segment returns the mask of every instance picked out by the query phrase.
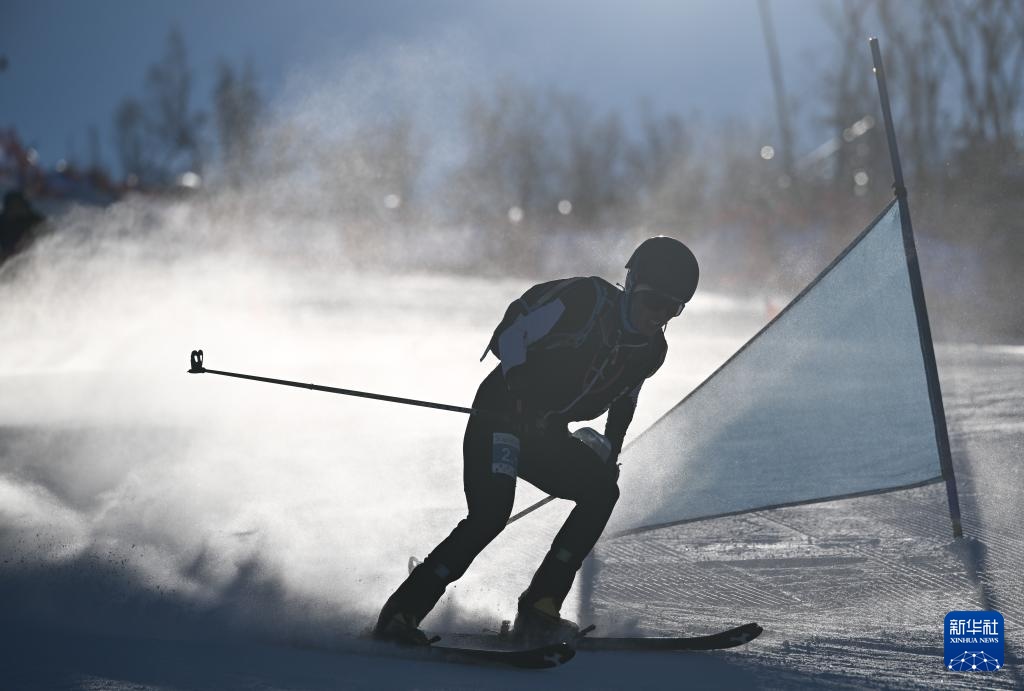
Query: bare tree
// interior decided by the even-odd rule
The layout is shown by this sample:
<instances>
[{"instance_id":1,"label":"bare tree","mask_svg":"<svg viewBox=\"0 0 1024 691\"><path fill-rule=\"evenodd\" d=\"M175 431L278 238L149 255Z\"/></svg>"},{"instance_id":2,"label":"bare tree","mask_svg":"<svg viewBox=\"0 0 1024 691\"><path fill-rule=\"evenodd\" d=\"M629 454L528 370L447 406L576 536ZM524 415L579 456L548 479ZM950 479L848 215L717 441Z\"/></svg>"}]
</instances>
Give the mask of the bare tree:
<instances>
[{"instance_id":1,"label":"bare tree","mask_svg":"<svg viewBox=\"0 0 1024 691\"><path fill-rule=\"evenodd\" d=\"M863 52L864 16L874 10L887 40L883 43L899 139L910 182L920 233L941 239L946 270L964 273L973 265L976 288L987 296L986 330L1019 338L1024 331L1024 314L1019 307L1018 267L1024 259L1024 234L1014 231L1024 210L1020 189L1024 176L1021 134L1024 99L1024 3L1010 0L843 0L829 18L841 48L836 65L826 74L827 111L834 117L849 111L853 103L874 96L848 87L851 48ZM953 289L947 280L939 286L929 286L941 292L940 305L974 315L963 302L965 293ZM822 212L847 214L851 203L836 188L834 199ZM872 145L869 152L876 166L889 164L882 148ZM857 75L869 75L868 68L857 66ZM838 174L850 161L839 158ZM848 156L845 146L838 155Z\"/></svg>"},{"instance_id":2,"label":"bare tree","mask_svg":"<svg viewBox=\"0 0 1024 691\"><path fill-rule=\"evenodd\" d=\"M870 61L866 50L867 28L867 16L873 5L872 0L841 0L839 5L823 5L825 20L833 32L837 45L838 63L824 73L823 88L826 104L825 123L832 129L836 141L840 143L833 156L832 179L833 193L840 197L847 197L855 188L855 175L859 172L867 173L869 181L892 178L882 173L884 158L878 155L884 145L881 128L873 128L854 138L849 130L852 124L860 120L867 112L874 114L877 109Z\"/></svg>"},{"instance_id":3,"label":"bare tree","mask_svg":"<svg viewBox=\"0 0 1024 691\"><path fill-rule=\"evenodd\" d=\"M657 118L646 106L641 117L639 139L630 143L626 158L628 186L635 210L647 221L660 225L683 224L693 228L699 227L699 219L702 215L708 180L707 170L698 161L691 132L682 118L673 114Z\"/></svg>"},{"instance_id":4,"label":"bare tree","mask_svg":"<svg viewBox=\"0 0 1024 691\"><path fill-rule=\"evenodd\" d=\"M146 75L146 99L145 103L147 119L157 151L158 171L166 179L185 169L201 172L203 162L202 131L207 117L204 113L192 110L190 103L192 87L192 73L188 65L184 40L179 30L175 28L170 31L163 57L149 68Z\"/></svg>"},{"instance_id":5,"label":"bare tree","mask_svg":"<svg viewBox=\"0 0 1024 691\"><path fill-rule=\"evenodd\" d=\"M528 222L551 213L556 207L558 196L552 179L559 164L550 130L553 121L550 101L519 85L503 85L489 98L479 94L471 94L463 116L463 128L467 143L466 157L452 178L451 185L456 191L458 214L465 221L492 223L507 217L512 208L520 209Z\"/></svg>"},{"instance_id":6,"label":"bare tree","mask_svg":"<svg viewBox=\"0 0 1024 691\"><path fill-rule=\"evenodd\" d=\"M327 196L337 213L353 219L378 218L406 218L414 201L425 155L425 141L416 128L410 114L400 114L390 119L358 128L339 141L321 144L315 154L315 165L320 172Z\"/></svg>"},{"instance_id":7,"label":"bare tree","mask_svg":"<svg viewBox=\"0 0 1024 691\"><path fill-rule=\"evenodd\" d=\"M100 138L98 128L94 125L90 125L88 129L89 163L89 170L94 171L100 171L103 167L102 157L100 149Z\"/></svg>"},{"instance_id":8,"label":"bare tree","mask_svg":"<svg viewBox=\"0 0 1024 691\"><path fill-rule=\"evenodd\" d=\"M1019 308L1019 267L1024 258L1024 234L1018 231L1024 206L1019 190L1024 182L1024 153L1021 149L1022 98L1024 94L1024 4L1011 0L975 0L956 2L945 0L930 5L957 73L961 107L957 147L952 158L953 182L943 218L947 226L947 238L971 229L964 241L987 262L984 287L997 315L999 330L1019 338L1024 332L1024 311Z\"/></svg>"},{"instance_id":9,"label":"bare tree","mask_svg":"<svg viewBox=\"0 0 1024 691\"><path fill-rule=\"evenodd\" d=\"M1024 94L1024 4L1013 0L977 0L955 2L940 0L928 5L928 12L937 24L956 69L961 92L960 101L963 110L958 128L963 164L972 172L1002 168L1007 158L1013 158L1018 145L1016 129Z\"/></svg>"},{"instance_id":10,"label":"bare tree","mask_svg":"<svg viewBox=\"0 0 1024 691\"><path fill-rule=\"evenodd\" d=\"M177 29L172 29L168 36L165 52L161 59L147 69L143 99L127 98L120 103L114 114L114 130L115 144L124 174L136 176L142 184L163 185L171 183L178 174L188 171L200 172L203 162L202 133L206 117L202 112L192 110L190 104L192 77L187 61L184 40Z\"/></svg>"},{"instance_id":11,"label":"bare tree","mask_svg":"<svg viewBox=\"0 0 1024 691\"><path fill-rule=\"evenodd\" d=\"M148 182L154 165L150 157L152 148L149 142L143 106L135 99L128 98L123 100L115 111L114 120L114 133L115 145L122 173L126 179L133 175L136 180Z\"/></svg>"},{"instance_id":12,"label":"bare tree","mask_svg":"<svg viewBox=\"0 0 1024 691\"><path fill-rule=\"evenodd\" d=\"M217 80L213 94L216 122L223 165L228 179L233 186L240 186L243 176L251 167L256 146L257 125L263 110L263 99L257 87L255 75L251 63L247 63L240 72L223 60L219 67Z\"/></svg>"},{"instance_id":13,"label":"bare tree","mask_svg":"<svg viewBox=\"0 0 1024 691\"><path fill-rule=\"evenodd\" d=\"M951 147L946 135L948 114L944 110L942 102L943 88L949 66L947 56L942 48L938 23L931 3L924 0L877 0L877 11L887 39L885 47L888 54L887 74L892 90L901 96L893 105L896 115L907 174L915 176L920 187L927 187Z\"/></svg>"},{"instance_id":14,"label":"bare tree","mask_svg":"<svg viewBox=\"0 0 1024 691\"><path fill-rule=\"evenodd\" d=\"M594 109L580 97L564 93L553 93L550 98L555 116L553 123L560 127L553 141L556 171L553 191L571 204L571 216L576 226L593 230L596 226L607 223L615 223L620 220L627 204L627 192L626 187L628 143L619 117L614 112L599 118L594 116Z\"/></svg>"}]
</instances>

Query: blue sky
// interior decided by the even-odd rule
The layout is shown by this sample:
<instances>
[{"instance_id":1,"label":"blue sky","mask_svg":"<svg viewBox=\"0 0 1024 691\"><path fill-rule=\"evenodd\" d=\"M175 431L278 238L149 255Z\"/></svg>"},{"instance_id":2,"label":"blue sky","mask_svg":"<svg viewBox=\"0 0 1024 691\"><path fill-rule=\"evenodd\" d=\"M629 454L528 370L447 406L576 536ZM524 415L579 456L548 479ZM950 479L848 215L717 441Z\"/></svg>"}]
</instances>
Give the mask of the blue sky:
<instances>
[{"instance_id":1,"label":"blue sky","mask_svg":"<svg viewBox=\"0 0 1024 691\"><path fill-rule=\"evenodd\" d=\"M449 60L462 61L480 85L511 77L521 82L555 86L584 95L597 107L628 112L644 101L659 111L698 112L710 118L774 119L774 106L756 0L651 0L647 2L500 0L377 0L373 2L184 0L178 2L95 0L88 1L7 0L0 30L0 51L10 62L0 77L0 127L13 125L48 165L70 153L88 162L88 129L97 126L107 162L112 162L110 122L118 100L142 92L146 67L161 55L169 29L176 25L183 33L196 77L195 104L207 108L218 60L252 61L267 96L281 100L295 78L325 78L353 59L404 46L442 49ZM814 87L829 37L823 29L820 0L773 0L771 5L781 45L788 91L798 95Z\"/></svg>"}]
</instances>

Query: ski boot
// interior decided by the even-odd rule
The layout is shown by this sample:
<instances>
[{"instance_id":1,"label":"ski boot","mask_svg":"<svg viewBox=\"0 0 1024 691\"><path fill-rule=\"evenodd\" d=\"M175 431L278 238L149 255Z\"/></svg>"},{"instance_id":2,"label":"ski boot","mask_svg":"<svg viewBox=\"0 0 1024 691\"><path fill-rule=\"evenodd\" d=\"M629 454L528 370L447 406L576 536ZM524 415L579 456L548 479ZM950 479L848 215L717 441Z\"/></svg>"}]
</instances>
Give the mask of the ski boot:
<instances>
[{"instance_id":1,"label":"ski boot","mask_svg":"<svg viewBox=\"0 0 1024 691\"><path fill-rule=\"evenodd\" d=\"M372 633L374 639L406 646L429 646L433 641L418 626L418 622L413 615L401 612L390 613L385 610L381 615Z\"/></svg>"},{"instance_id":2,"label":"ski boot","mask_svg":"<svg viewBox=\"0 0 1024 691\"><path fill-rule=\"evenodd\" d=\"M391 596L382 609L372 635L375 639L389 641L404 645L425 646L435 642L438 638L431 639L419 628L419 624L444 593L446 583L441 580L423 563L414 568L405 581Z\"/></svg>"},{"instance_id":3,"label":"ski boot","mask_svg":"<svg viewBox=\"0 0 1024 691\"><path fill-rule=\"evenodd\" d=\"M558 606L554 598L544 597L534 602L528 602L520 598L517 615L511 631L512 639L523 644L533 646L572 641L579 636L579 626L574 622L561 618Z\"/></svg>"}]
</instances>

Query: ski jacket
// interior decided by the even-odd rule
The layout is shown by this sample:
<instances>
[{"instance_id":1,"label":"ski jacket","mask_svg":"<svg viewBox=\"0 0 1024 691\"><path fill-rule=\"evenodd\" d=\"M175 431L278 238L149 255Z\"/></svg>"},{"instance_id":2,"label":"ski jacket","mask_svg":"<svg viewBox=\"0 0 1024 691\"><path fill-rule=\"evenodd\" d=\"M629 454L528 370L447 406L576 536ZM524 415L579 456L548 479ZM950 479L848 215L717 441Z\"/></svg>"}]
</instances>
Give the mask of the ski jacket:
<instances>
[{"instance_id":1,"label":"ski jacket","mask_svg":"<svg viewBox=\"0 0 1024 691\"><path fill-rule=\"evenodd\" d=\"M591 420L609 410L605 433L617 455L633 415L643 381L659 369L667 352L667 344L661 332L650 338L634 330L627 320L626 300L623 291L599 277L568 278L535 285L509 305L484 354L492 351L501 361L500 369L510 395L520 399L547 424L564 424L572 421Z\"/></svg>"}]
</instances>

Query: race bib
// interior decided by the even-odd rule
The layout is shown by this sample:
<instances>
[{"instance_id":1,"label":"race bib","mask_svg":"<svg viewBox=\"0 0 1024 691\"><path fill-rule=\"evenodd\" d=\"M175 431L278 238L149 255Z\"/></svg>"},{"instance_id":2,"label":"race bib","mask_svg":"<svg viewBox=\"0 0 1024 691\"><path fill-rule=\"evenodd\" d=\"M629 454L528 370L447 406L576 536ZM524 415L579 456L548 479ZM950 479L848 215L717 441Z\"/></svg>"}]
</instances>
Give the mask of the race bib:
<instances>
[{"instance_id":1,"label":"race bib","mask_svg":"<svg viewBox=\"0 0 1024 691\"><path fill-rule=\"evenodd\" d=\"M517 472L520 447L519 439L515 435L495 432L493 436L492 447L492 474L503 474L513 478L517 478Z\"/></svg>"}]
</instances>

